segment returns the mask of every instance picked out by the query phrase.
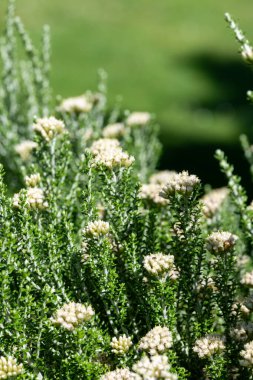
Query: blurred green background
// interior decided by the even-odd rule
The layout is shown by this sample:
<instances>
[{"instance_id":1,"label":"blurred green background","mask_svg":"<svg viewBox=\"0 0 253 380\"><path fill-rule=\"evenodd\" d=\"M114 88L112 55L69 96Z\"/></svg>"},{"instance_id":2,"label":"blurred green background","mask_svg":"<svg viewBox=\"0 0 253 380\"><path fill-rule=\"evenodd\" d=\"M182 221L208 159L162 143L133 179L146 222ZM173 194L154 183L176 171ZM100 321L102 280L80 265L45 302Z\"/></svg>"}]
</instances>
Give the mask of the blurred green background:
<instances>
[{"instance_id":1,"label":"blurred green background","mask_svg":"<svg viewBox=\"0 0 253 380\"><path fill-rule=\"evenodd\" d=\"M122 95L124 107L133 110L148 111L156 114L161 128L161 137L164 149L159 167L181 170L186 169L201 176L204 181L216 186L223 184L223 177L218 172L218 166L213 157L213 153L217 147L224 149L238 170L246 173L247 165L240 150L238 138L242 132L252 136L253 120L253 110L246 100L246 91L253 88L253 76L249 67L242 62L238 53L238 46L231 32L224 21L224 12L229 11L240 23L241 27L253 41L252 13L253 7L252 0L84 0L17 0L17 12L22 18L35 41L39 42L42 25L46 23L51 26L53 55L52 60L52 81L55 93L65 96L78 95L87 89L96 89L97 81L97 70L102 67L109 73L109 97L112 105L117 95ZM6 8L2 2L1 13L3 16Z\"/></svg>"}]
</instances>

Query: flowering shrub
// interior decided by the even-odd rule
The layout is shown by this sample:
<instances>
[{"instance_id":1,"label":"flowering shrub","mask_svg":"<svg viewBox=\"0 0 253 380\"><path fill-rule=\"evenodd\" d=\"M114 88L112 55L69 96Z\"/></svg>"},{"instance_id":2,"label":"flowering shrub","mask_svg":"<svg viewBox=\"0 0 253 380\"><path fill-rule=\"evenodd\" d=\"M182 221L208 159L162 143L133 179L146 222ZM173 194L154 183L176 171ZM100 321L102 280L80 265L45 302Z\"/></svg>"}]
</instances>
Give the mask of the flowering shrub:
<instances>
[{"instance_id":1,"label":"flowering shrub","mask_svg":"<svg viewBox=\"0 0 253 380\"><path fill-rule=\"evenodd\" d=\"M2 163L0 181L0 305L0 378L41 379L139 380L180 379L253 379L253 277L251 256L253 240L252 207L243 188L223 152L217 151L216 156L228 180L228 188L216 189L204 194L200 179L186 171L176 173L172 171L154 172L160 149L155 121L147 112L122 112L117 109L109 110L106 105L106 91L103 72L97 93L89 93L59 101L56 105L52 100L48 77L50 52L48 28L44 28L42 53L35 49L20 20L14 16L14 1L9 2L5 33L1 40L1 51L3 64L2 85L0 93L0 154ZM243 58L250 62L252 49L246 39L228 14L227 19L241 44ZM244 135L242 144L252 172L253 158L251 146ZM27 59L20 61L16 47L20 37Z\"/></svg>"}]
</instances>

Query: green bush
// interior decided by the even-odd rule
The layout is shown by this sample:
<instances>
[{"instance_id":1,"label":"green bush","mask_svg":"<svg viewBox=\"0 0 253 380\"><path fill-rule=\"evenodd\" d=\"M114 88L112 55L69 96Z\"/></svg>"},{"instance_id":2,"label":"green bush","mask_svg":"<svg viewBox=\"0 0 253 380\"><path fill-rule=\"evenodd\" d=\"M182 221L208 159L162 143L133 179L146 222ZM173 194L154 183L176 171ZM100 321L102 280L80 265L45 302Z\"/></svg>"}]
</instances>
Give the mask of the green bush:
<instances>
[{"instance_id":1,"label":"green bush","mask_svg":"<svg viewBox=\"0 0 253 380\"><path fill-rule=\"evenodd\" d=\"M251 256L253 239L253 212L243 188L223 152L217 151L216 156L228 180L228 187L211 191L205 195L198 177L187 172L178 173L167 171L154 173L160 150L154 118L148 113L124 112L116 106L111 112L106 108L106 75L101 71L98 92L90 92L75 98L52 100L49 82L50 55L49 28L44 28L42 49L39 53L34 47L20 20L14 16L14 3L10 0L5 32L1 40L3 71L0 101L1 169L0 196L0 283L1 293L0 330L0 378L41 379L102 379L147 379L253 379L253 344L252 297L253 277ZM244 58L251 61L252 48L233 21L227 17L241 44ZM245 135L241 140L252 171L252 149Z\"/></svg>"}]
</instances>

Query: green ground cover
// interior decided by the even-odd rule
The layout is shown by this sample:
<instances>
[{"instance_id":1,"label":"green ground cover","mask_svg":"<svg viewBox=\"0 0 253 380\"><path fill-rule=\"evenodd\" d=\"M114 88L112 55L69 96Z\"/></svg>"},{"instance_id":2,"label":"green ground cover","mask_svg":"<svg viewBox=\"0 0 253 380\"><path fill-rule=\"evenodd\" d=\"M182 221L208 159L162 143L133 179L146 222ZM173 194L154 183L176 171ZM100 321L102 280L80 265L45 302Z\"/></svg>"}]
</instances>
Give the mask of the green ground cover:
<instances>
[{"instance_id":1,"label":"green ground cover","mask_svg":"<svg viewBox=\"0 0 253 380\"><path fill-rule=\"evenodd\" d=\"M165 148L165 154L169 149L170 155L163 158L163 166L185 166L185 159L189 154L189 142L193 148L192 159L189 163L189 169L199 164L199 156L202 150L207 150L212 155L213 147L229 145L234 153L233 147L238 145L238 136L243 132L249 133L253 122L252 111L245 99L245 91L253 85L250 69L240 61L240 57L236 53L237 45L223 18L224 11L229 11L239 20L243 29L253 41L252 18L252 0L231 0L227 1L213 0L77 0L68 1L53 0L17 0L18 11L35 40L39 41L39 34L43 24L48 23L52 28L53 61L52 81L55 92L67 96L79 94L88 88L94 89L96 85L98 68L102 67L109 73L109 91L110 99L114 99L118 94L123 96L124 106L138 110L146 110L156 113L162 128L162 138ZM174 156L174 149L179 149L176 160ZM179 156L184 156L184 164L180 162ZM2 4L1 21L4 13L4 8ZM199 174L205 170L199 166Z\"/></svg>"}]
</instances>

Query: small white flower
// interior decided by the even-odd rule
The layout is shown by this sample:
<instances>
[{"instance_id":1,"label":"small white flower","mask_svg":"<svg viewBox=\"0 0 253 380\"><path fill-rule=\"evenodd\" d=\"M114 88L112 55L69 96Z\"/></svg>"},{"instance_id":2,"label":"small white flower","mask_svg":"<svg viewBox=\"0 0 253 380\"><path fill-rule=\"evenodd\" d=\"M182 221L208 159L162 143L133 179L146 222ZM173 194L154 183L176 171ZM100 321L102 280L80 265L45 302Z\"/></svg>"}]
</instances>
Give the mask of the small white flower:
<instances>
[{"instance_id":1,"label":"small white flower","mask_svg":"<svg viewBox=\"0 0 253 380\"><path fill-rule=\"evenodd\" d=\"M132 345L132 341L130 337L127 337L124 333L124 335L117 337L119 338L113 337L111 342L110 345L112 348L112 352L118 355L121 355L127 352Z\"/></svg>"},{"instance_id":2,"label":"small white flower","mask_svg":"<svg viewBox=\"0 0 253 380\"><path fill-rule=\"evenodd\" d=\"M218 210L226 198L228 194L228 189L226 188L218 188L220 189L215 189L211 191L202 198L203 207L203 211L204 215L208 218L212 217Z\"/></svg>"},{"instance_id":3,"label":"small white flower","mask_svg":"<svg viewBox=\"0 0 253 380\"><path fill-rule=\"evenodd\" d=\"M18 364L16 359L10 356L6 357L1 356L0 359L0 379L4 379L11 378L17 376L23 372L23 364Z\"/></svg>"},{"instance_id":4,"label":"small white flower","mask_svg":"<svg viewBox=\"0 0 253 380\"><path fill-rule=\"evenodd\" d=\"M161 189L162 191L162 186L158 184L152 184L154 183L150 184L143 184L140 189L139 195L141 199L144 199L161 206L167 205L168 204L168 200L161 197L160 194Z\"/></svg>"},{"instance_id":5,"label":"small white flower","mask_svg":"<svg viewBox=\"0 0 253 380\"><path fill-rule=\"evenodd\" d=\"M94 315L94 311L91 306L86 306L79 303L77 303L71 302L71 303L63 305L64 306L60 309L56 311L55 316L51 318L52 323L57 325L61 325L63 327L68 330L74 330L74 328L80 324L85 321L89 321Z\"/></svg>"},{"instance_id":6,"label":"small white flower","mask_svg":"<svg viewBox=\"0 0 253 380\"><path fill-rule=\"evenodd\" d=\"M100 380L141 380L139 376L138 378L137 375L132 372L127 368L122 368L124 369L116 369L115 371L111 371L102 376Z\"/></svg>"},{"instance_id":7,"label":"small white flower","mask_svg":"<svg viewBox=\"0 0 253 380\"><path fill-rule=\"evenodd\" d=\"M170 274L170 272L175 271L174 262L174 256L170 255L166 255L161 253L157 253L149 255L148 255L144 257L143 263L144 267L150 274L158 276L161 275Z\"/></svg>"},{"instance_id":8,"label":"small white flower","mask_svg":"<svg viewBox=\"0 0 253 380\"><path fill-rule=\"evenodd\" d=\"M29 176L26 176L25 179L26 186L31 187L35 187L40 183L41 179L40 174L38 173L36 173Z\"/></svg>"},{"instance_id":9,"label":"small white flower","mask_svg":"<svg viewBox=\"0 0 253 380\"><path fill-rule=\"evenodd\" d=\"M20 156L23 161L27 161L30 158L32 150L36 149L38 146L39 145L35 142L28 140L24 140L24 141L19 144L18 143L15 147L15 150Z\"/></svg>"},{"instance_id":10,"label":"small white flower","mask_svg":"<svg viewBox=\"0 0 253 380\"><path fill-rule=\"evenodd\" d=\"M241 284L242 284L249 287L253 287L253 271L249 272L248 272L244 274L241 280Z\"/></svg>"},{"instance_id":11,"label":"small white flower","mask_svg":"<svg viewBox=\"0 0 253 380\"><path fill-rule=\"evenodd\" d=\"M222 252L226 252L233 248L235 244L238 239L238 237L229 232L223 231L216 231L218 232L214 232L207 237L207 249L211 252L215 253Z\"/></svg>"},{"instance_id":12,"label":"small white flower","mask_svg":"<svg viewBox=\"0 0 253 380\"><path fill-rule=\"evenodd\" d=\"M166 327L156 326L151 330L140 340L139 347L141 350L148 351L150 355L155 355L159 353L163 353L164 352L171 347L173 342L172 339L172 334L168 328Z\"/></svg>"},{"instance_id":13,"label":"small white flower","mask_svg":"<svg viewBox=\"0 0 253 380\"><path fill-rule=\"evenodd\" d=\"M178 174L174 171L165 170L163 171L159 171L155 173L150 177L149 182L152 184L156 184L164 186L170 181L171 177L172 177L176 174Z\"/></svg>"},{"instance_id":14,"label":"small white flower","mask_svg":"<svg viewBox=\"0 0 253 380\"><path fill-rule=\"evenodd\" d=\"M178 379L177 375L170 372L170 366L168 362L168 359L166 355L155 355L150 358L146 356L145 356L135 364L133 365L133 369L137 374L141 376L141 379L146 380L166 379L167 380L176 380Z\"/></svg>"},{"instance_id":15,"label":"small white flower","mask_svg":"<svg viewBox=\"0 0 253 380\"><path fill-rule=\"evenodd\" d=\"M188 194L192 193L192 192L200 182L199 178L195 175L189 175L188 171L184 171L182 172L171 176L171 177L165 186L160 193L160 194L163 198L167 199L172 195L176 193L181 194Z\"/></svg>"},{"instance_id":16,"label":"small white flower","mask_svg":"<svg viewBox=\"0 0 253 380\"><path fill-rule=\"evenodd\" d=\"M130 126L142 126L148 124L151 118L151 117L150 113L146 112L133 112L128 116L126 120L126 124Z\"/></svg>"},{"instance_id":17,"label":"small white flower","mask_svg":"<svg viewBox=\"0 0 253 380\"><path fill-rule=\"evenodd\" d=\"M103 137L106 138L117 138L122 137L125 133L125 128L123 123L116 123L114 124L110 124L105 127L102 132Z\"/></svg>"},{"instance_id":18,"label":"small white flower","mask_svg":"<svg viewBox=\"0 0 253 380\"><path fill-rule=\"evenodd\" d=\"M217 353L219 353L225 349L225 339L224 337L213 334L209 334L204 337L199 339L195 342L195 346L193 347L193 351L197 353L197 354L200 358L209 357Z\"/></svg>"},{"instance_id":19,"label":"small white flower","mask_svg":"<svg viewBox=\"0 0 253 380\"><path fill-rule=\"evenodd\" d=\"M244 348L245 349L241 351L240 354L242 356L243 360L240 360L240 364L245 367L253 367L253 341L250 342L245 344Z\"/></svg>"},{"instance_id":20,"label":"small white flower","mask_svg":"<svg viewBox=\"0 0 253 380\"><path fill-rule=\"evenodd\" d=\"M24 191L24 196L25 202L28 206L29 208L33 209L37 209L42 210L40 209L45 209L48 207L48 203L49 202L45 201L44 193L42 189L37 187L31 187ZM21 193L15 193L13 197L13 206L19 208L20 206L20 201Z\"/></svg>"},{"instance_id":21,"label":"small white flower","mask_svg":"<svg viewBox=\"0 0 253 380\"><path fill-rule=\"evenodd\" d=\"M80 96L76 97L71 97L63 100L58 109L60 112L75 113L73 112L80 113L86 113L90 111L92 109L93 105L84 94Z\"/></svg>"},{"instance_id":22,"label":"small white flower","mask_svg":"<svg viewBox=\"0 0 253 380\"><path fill-rule=\"evenodd\" d=\"M105 222L101 220L97 220L99 221L89 222L89 223L85 229L84 228L83 232L86 236L97 237L101 235L105 235L109 233L109 227L110 227L108 222Z\"/></svg>"},{"instance_id":23,"label":"small white flower","mask_svg":"<svg viewBox=\"0 0 253 380\"><path fill-rule=\"evenodd\" d=\"M35 123L33 125L33 130L40 134L44 139L48 142L54 138L55 136L63 134L66 130L63 121L59 120L52 116L48 118L43 118L37 119Z\"/></svg>"}]
</instances>

